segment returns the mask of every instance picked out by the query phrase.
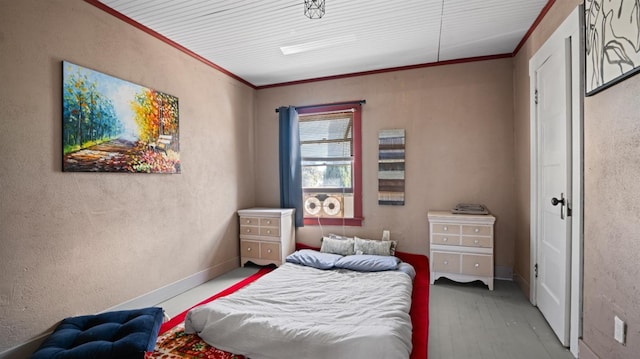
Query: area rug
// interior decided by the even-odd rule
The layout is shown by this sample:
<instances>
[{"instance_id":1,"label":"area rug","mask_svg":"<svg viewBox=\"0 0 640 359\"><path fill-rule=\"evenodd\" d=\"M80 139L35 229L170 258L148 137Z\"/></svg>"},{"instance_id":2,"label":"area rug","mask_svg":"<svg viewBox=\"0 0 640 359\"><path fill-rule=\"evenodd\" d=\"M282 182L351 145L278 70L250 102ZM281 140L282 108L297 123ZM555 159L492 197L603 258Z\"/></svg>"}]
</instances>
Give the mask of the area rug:
<instances>
[{"instance_id":1,"label":"area rug","mask_svg":"<svg viewBox=\"0 0 640 359\"><path fill-rule=\"evenodd\" d=\"M147 358L173 359L198 359L202 358L213 359L247 359L243 356L223 351L209 345L195 334L184 334L184 320L188 311L186 310L161 326L154 353L148 354ZM416 273L412 295L412 303L410 311L413 329L412 338L413 348L410 359L426 359L428 351L429 287L429 265L427 256L398 252L395 254L402 260L414 266ZM254 281L273 270L272 266L261 269L255 274L215 295L194 306L202 305L223 296L230 294ZM314 248L300 244L296 244L297 249Z\"/></svg>"}]
</instances>

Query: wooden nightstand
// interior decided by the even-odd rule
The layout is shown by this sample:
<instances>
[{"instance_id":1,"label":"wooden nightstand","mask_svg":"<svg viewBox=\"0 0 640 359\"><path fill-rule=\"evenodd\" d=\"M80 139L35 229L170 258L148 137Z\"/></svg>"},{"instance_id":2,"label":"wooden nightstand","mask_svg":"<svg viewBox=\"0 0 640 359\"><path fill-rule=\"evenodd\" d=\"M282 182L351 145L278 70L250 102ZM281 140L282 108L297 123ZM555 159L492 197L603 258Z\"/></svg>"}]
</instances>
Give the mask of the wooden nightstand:
<instances>
[{"instance_id":1,"label":"wooden nightstand","mask_svg":"<svg viewBox=\"0 0 640 359\"><path fill-rule=\"evenodd\" d=\"M446 277L455 281L464 282L479 280L483 282L492 290L494 278L494 229L495 217L491 215L479 215L453 214L448 211L429 211L428 216L430 232L430 250L431 284L440 277Z\"/></svg>"},{"instance_id":2,"label":"wooden nightstand","mask_svg":"<svg viewBox=\"0 0 640 359\"><path fill-rule=\"evenodd\" d=\"M294 209L251 208L238 211L240 227L240 243L241 265L243 266L249 261L259 265L265 265L273 263L278 266L284 263L288 255L294 252L295 248Z\"/></svg>"}]
</instances>

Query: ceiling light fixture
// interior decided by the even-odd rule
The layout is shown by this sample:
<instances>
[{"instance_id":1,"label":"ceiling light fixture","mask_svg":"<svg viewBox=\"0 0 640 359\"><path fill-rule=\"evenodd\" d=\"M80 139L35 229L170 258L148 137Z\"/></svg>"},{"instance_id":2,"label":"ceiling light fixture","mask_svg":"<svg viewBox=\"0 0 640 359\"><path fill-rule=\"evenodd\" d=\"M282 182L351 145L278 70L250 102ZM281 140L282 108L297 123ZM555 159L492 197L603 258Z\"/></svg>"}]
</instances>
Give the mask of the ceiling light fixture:
<instances>
[{"instance_id":1,"label":"ceiling light fixture","mask_svg":"<svg viewBox=\"0 0 640 359\"><path fill-rule=\"evenodd\" d=\"M304 0L304 7L305 5L304 13L308 18L313 19L319 19L323 17L325 13L325 0Z\"/></svg>"}]
</instances>

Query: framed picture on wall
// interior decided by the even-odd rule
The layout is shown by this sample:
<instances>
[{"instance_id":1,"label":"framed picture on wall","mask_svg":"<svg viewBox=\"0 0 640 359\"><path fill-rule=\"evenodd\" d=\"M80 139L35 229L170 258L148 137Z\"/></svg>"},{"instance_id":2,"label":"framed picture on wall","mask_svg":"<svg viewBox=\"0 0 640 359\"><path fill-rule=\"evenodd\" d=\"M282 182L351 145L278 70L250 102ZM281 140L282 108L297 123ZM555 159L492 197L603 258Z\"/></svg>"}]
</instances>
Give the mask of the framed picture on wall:
<instances>
[{"instance_id":1,"label":"framed picture on wall","mask_svg":"<svg viewBox=\"0 0 640 359\"><path fill-rule=\"evenodd\" d=\"M63 172L121 172L144 173L180 173L179 122L178 99L171 95L80 66L63 61L62 114Z\"/></svg>"},{"instance_id":2,"label":"framed picture on wall","mask_svg":"<svg viewBox=\"0 0 640 359\"><path fill-rule=\"evenodd\" d=\"M640 72L640 0L585 0L584 10L585 28L585 51L586 95L590 96L616 84Z\"/></svg>"}]
</instances>

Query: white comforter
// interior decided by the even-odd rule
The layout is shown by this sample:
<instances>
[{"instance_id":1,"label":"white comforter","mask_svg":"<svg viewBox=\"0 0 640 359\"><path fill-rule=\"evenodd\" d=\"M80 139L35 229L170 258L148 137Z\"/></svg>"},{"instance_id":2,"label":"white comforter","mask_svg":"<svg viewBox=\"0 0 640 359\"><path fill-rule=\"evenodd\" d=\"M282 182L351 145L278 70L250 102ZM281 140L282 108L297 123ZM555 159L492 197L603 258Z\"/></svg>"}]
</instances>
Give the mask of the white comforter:
<instances>
[{"instance_id":1,"label":"white comforter","mask_svg":"<svg viewBox=\"0 0 640 359\"><path fill-rule=\"evenodd\" d=\"M185 332L196 333L206 342L220 349L255 359L333 359L340 358L361 359L383 358L398 359L409 358L412 348L412 327L409 312L411 303L412 281L407 274L395 271L364 273L347 270L321 270L290 263L285 264L246 287L232 294L191 310L185 319Z\"/></svg>"}]
</instances>

